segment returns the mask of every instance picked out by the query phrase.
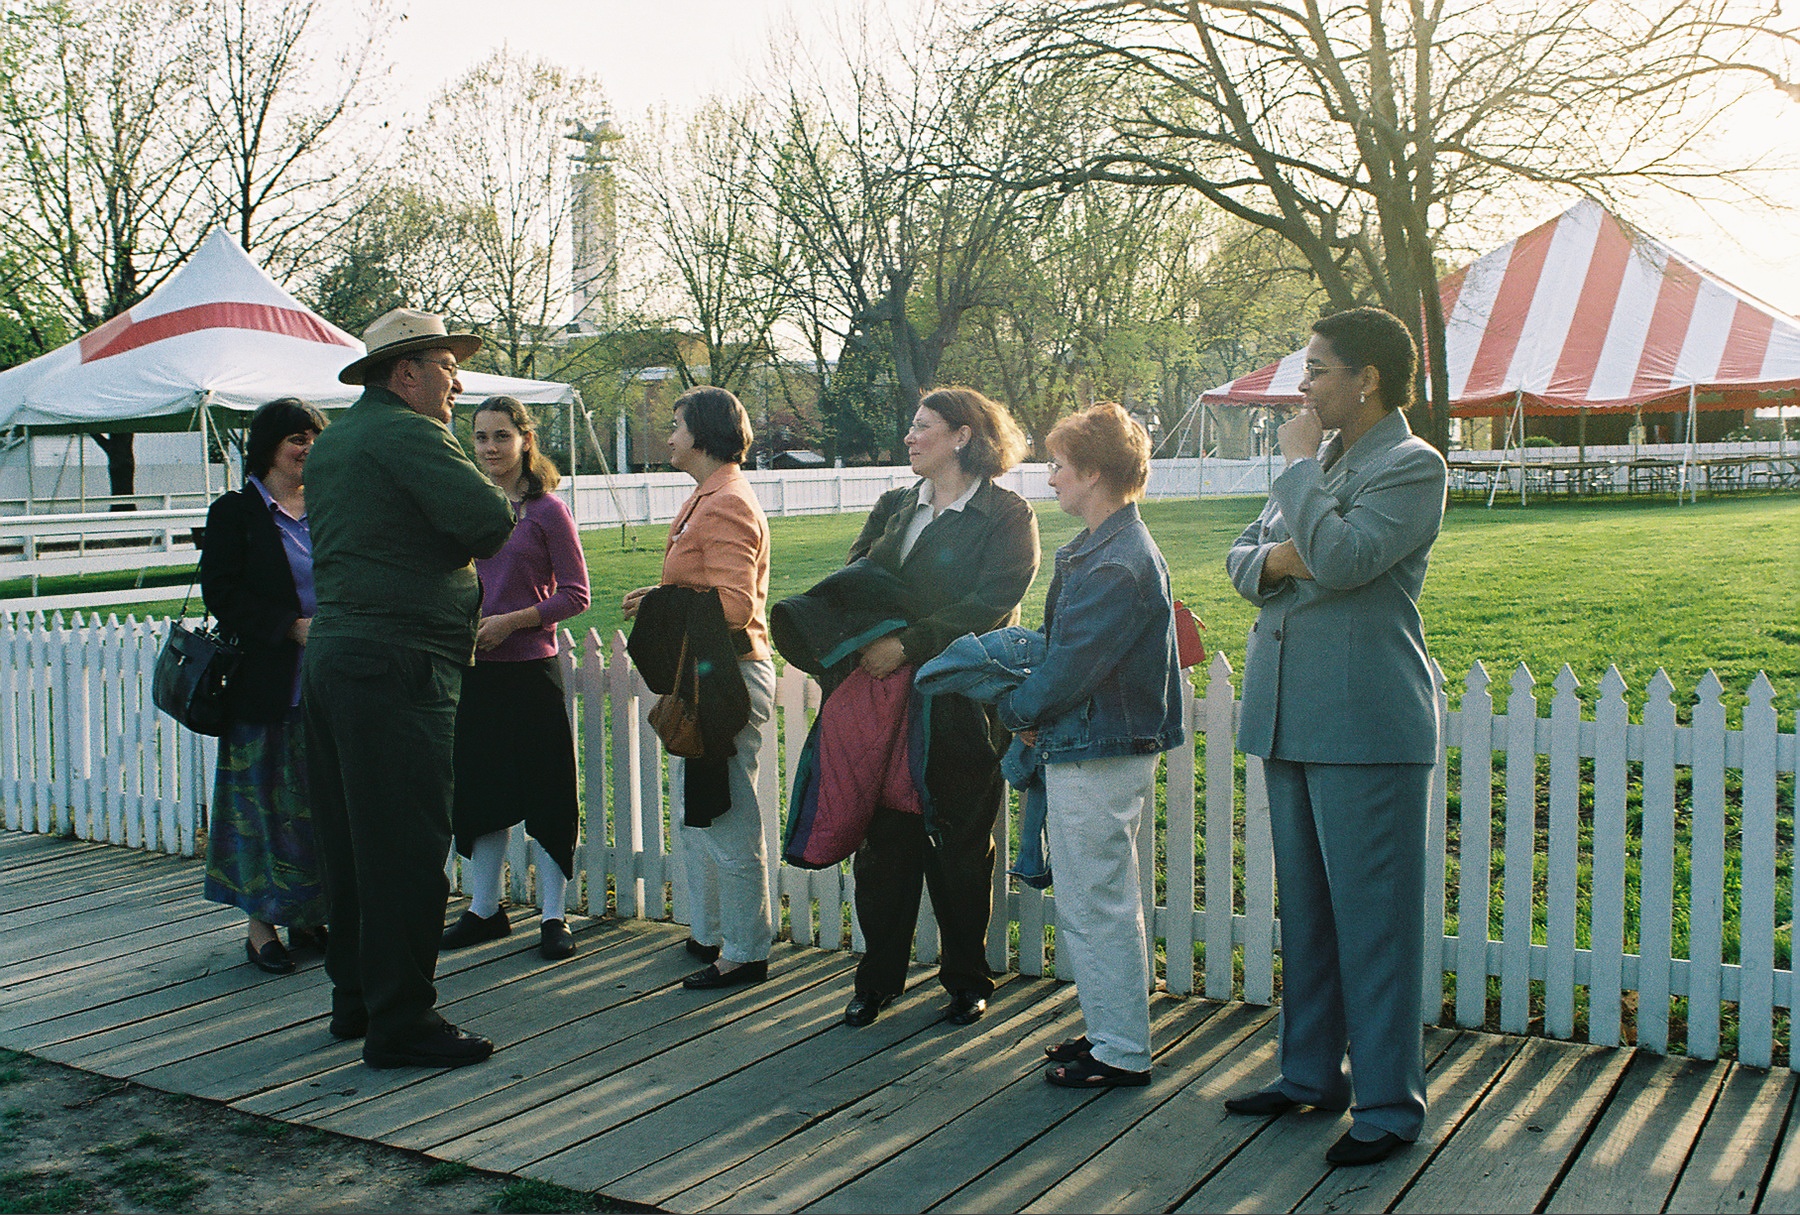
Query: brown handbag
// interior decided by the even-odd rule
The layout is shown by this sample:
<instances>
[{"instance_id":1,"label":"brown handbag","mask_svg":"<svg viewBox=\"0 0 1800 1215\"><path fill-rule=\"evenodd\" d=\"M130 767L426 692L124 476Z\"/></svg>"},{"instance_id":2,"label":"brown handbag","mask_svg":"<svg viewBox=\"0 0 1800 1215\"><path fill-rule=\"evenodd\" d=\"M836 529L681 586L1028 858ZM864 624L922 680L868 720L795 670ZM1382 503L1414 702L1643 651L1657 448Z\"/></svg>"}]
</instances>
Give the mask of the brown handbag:
<instances>
[{"instance_id":1,"label":"brown handbag","mask_svg":"<svg viewBox=\"0 0 1800 1215\"><path fill-rule=\"evenodd\" d=\"M684 635L681 645L676 674L676 687L658 698L648 713L649 722L670 755L686 758L701 758L704 752L699 716L699 688L697 663L692 674L692 703L680 696L679 685L682 675L688 670L687 653L687 640Z\"/></svg>"}]
</instances>

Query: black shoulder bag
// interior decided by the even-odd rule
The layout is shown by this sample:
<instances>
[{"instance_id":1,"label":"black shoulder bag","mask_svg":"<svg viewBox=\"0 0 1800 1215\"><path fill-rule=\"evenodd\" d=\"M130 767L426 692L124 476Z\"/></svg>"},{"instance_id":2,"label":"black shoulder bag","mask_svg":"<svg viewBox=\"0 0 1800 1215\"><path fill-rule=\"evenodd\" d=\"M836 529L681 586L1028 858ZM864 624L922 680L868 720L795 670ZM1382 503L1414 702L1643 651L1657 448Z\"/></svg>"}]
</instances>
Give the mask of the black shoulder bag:
<instances>
[{"instance_id":1,"label":"black shoulder bag","mask_svg":"<svg viewBox=\"0 0 1800 1215\"><path fill-rule=\"evenodd\" d=\"M226 692L240 660L240 649L226 637L222 625L212 625L210 612L203 619L201 627L193 630L185 622L187 604L194 586L191 582L179 616L170 621L170 628L154 667L151 696L156 707L196 733L219 736L227 727Z\"/></svg>"}]
</instances>

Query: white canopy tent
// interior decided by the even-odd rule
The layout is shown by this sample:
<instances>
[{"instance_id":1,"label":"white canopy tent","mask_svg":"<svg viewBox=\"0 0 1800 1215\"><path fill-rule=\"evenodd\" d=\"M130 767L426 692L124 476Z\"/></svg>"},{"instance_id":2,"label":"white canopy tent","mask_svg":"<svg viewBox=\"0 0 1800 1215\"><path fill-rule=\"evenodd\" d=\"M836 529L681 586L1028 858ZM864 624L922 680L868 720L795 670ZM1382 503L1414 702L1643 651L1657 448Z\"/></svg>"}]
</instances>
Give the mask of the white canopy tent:
<instances>
[{"instance_id":1,"label":"white canopy tent","mask_svg":"<svg viewBox=\"0 0 1800 1215\"><path fill-rule=\"evenodd\" d=\"M323 320L274 282L222 227L208 236L191 259L144 301L65 346L0 374L0 426L62 433L208 429L208 413L219 408L245 415L271 399L294 395L326 410L354 403L362 388L338 383L337 372L364 353L363 342ZM529 404L568 406L572 437L579 394L567 384L464 371L461 404L470 405L495 394L511 395Z\"/></svg>"}]
</instances>

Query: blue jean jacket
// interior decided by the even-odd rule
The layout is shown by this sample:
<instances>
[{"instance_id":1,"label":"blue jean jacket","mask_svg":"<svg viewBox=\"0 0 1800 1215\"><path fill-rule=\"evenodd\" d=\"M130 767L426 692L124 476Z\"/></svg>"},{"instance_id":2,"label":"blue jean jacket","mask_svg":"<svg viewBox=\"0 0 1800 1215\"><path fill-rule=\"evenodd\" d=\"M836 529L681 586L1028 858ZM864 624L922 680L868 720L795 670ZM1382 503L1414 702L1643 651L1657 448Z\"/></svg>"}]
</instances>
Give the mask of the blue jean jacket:
<instances>
[{"instance_id":1,"label":"blue jean jacket","mask_svg":"<svg viewBox=\"0 0 1800 1215\"><path fill-rule=\"evenodd\" d=\"M1133 504L1127 504L1091 532L1084 531L1057 551L1045 612L1046 656L1027 678L996 701L999 720L1010 731L1037 729L1039 758L1044 764L1157 753L1179 746L1185 738L1181 714L1180 671L1167 566Z\"/></svg>"},{"instance_id":2,"label":"blue jean jacket","mask_svg":"<svg viewBox=\"0 0 1800 1215\"><path fill-rule=\"evenodd\" d=\"M977 701L991 702L1020 683L1046 658L1047 641L1041 632L1011 625L979 636L966 633L921 667L915 675L915 687L925 696L954 691ZM1022 847L1008 873L1041 890L1052 885L1045 833L1047 814L1046 790L1036 749L1015 736L1000 764L1003 777L1023 795Z\"/></svg>"}]
</instances>

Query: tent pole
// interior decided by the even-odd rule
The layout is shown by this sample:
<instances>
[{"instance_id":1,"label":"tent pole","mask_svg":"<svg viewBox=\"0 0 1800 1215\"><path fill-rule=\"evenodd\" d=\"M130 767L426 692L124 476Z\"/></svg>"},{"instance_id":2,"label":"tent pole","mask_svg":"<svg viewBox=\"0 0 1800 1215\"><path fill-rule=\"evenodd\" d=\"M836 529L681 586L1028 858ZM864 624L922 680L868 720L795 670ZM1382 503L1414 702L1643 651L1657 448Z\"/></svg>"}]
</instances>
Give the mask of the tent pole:
<instances>
[{"instance_id":1,"label":"tent pole","mask_svg":"<svg viewBox=\"0 0 1800 1215\"><path fill-rule=\"evenodd\" d=\"M1520 503L1522 507L1526 505L1527 497L1527 476L1525 466L1525 447L1524 447L1526 424L1522 408L1522 388L1515 394L1515 413L1518 425L1520 488Z\"/></svg>"},{"instance_id":2,"label":"tent pole","mask_svg":"<svg viewBox=\"0 0 1800 1215\"><path fill-rule=\"evenodd\" d=\"M1682 463L1678 485L1678 505L1684 495L1689 496L1689 500L1697 503L1697 484L1691 480L1690 466L1695 457L1695 436L1697 405L1697 384L1690 384L1686 432Z\"/></svg>"},{"instance_id":3,"label":"tent pole","mask_svg":"<svg viewBox=\"0 0 1800 1215\"><path fill-rule=\"evenodd\" d=\"M35 454L30 427L24 427L27 471L27 493L26 502L28 515L35 513Z\"/></svg>"},{"instance_id":4,"label":"tent pole","mask_svg":"<svg viewBox=\"0 0 1800 1215\"><path fill-rule=\"evenodd\" d=\"M202 392L199 396L198 414L199 432L202 442L203 497L210 503L212 497L210 489L210 454L208 438L207 398L209 394Z\"/></svg>"},{"instance_id":5,"label":"tent pole","mask_svg":"<svg viewBox=\"0 0 1800 1215\"><path fill-rule=\"evenodd\" d=\"M1196 500L1204 498L1205 490L1204 471L1205 465L1206 411L1204 404L1200 404L1197 449L1197 479Z\"/></svg>"}]
</instances>

